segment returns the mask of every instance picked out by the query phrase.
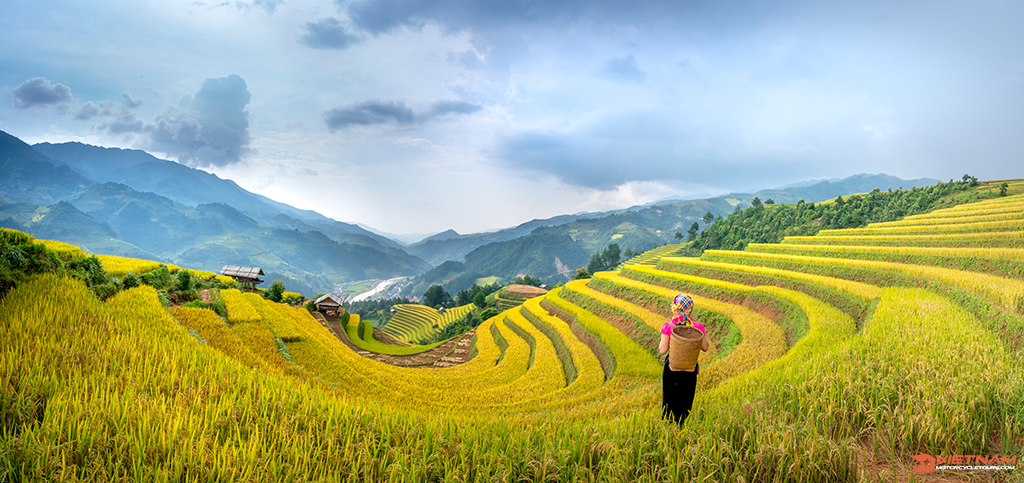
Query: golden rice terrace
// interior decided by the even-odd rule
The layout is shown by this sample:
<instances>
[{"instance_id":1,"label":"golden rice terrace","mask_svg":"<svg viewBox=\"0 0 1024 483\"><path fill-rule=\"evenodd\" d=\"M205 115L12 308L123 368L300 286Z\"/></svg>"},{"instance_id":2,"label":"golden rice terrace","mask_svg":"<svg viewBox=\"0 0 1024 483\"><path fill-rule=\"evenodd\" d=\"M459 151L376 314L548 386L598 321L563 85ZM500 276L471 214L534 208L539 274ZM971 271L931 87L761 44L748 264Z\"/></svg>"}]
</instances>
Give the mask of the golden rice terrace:
<instances>
[{"instance_id":1,"label":"golden rice terrace","mask_svg":"<svg viewBox=\"0 0 1024 483\"><path fill-rule=\"evenodd\" d=\"M1024 454L1024 233L1024 194L965 205L899 221L750 246L744 252L708 250L700 259L665 256L569 283L490 318L475 331L471 359L445 368L402 367L364 357L305 311L229 290L221 294L229 312L226 321L206 309L164 308L154 290L143 285L101 303L79 282L47 274L14 288L0 304L0 481L86 480L185 481L882 481L909 479L915 455ZM660 419L661 362L655 349L673 295L690 293L714 344L702 357L694 410L683 429ZM1021 479L1024 466L1014 472L972 473L980 479Z\"/></svg>"}]
</instances>

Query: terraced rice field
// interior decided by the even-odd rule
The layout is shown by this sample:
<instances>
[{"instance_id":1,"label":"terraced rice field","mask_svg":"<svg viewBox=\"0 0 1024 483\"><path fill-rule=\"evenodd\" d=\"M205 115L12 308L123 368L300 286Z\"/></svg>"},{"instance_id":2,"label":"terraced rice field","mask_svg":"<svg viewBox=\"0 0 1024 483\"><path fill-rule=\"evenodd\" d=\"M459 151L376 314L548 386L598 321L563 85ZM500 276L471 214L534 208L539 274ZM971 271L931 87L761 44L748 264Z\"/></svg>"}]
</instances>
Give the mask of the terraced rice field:
<instances>
[{"instance_id":1,"label":"terraced rice field","mask_svg":"<svg viewBox=\"0 0 1024 483\"><path fill-rule=\"evenodd\" d=\"M395 311L392 318L380 329L397 340L410 344L415 344L423 340L429 339L452 323L457 321L470 311L474 307L470 304L445 310L443 313L436 309L426 306L415 304L400 304L394 306Z\"/></svg>"},{"instance_id":2,"label":"terraced rice field","mask_svg":"<svg viewBox=\"0 0 1024 483\"><path fill-rule=\"evenodd\" d=\"M1024 194L954 208L957 224L944 214L752 247L745 251L709 251L699 259L664 256L567 284L485 321L476 331L473 359L446 369L399 367L363 358L303 311L225 289L226 322L199 309L164 310L152 289L142 286L100 303L75 281L46 276L14 289L0 305L0 379L3 383L2 468L30 479L457 481L908 481L917 455L1019 455L1024 450L1024 278L1017 269L1021 250L1004 229L1024 223L1024 213L992 222L992 213L1010 213L1024 202ZM659 419L662 360L654 348L673 295L691 293L713 344L702 357L694 410L683 429ZM432 308L404 305L385 329L394 337L412 341L443 320ZM1021 470L983 473L936 472L941 479L1020 480ZM978 245L916 243L951 235L951 225ZM1001 232L974 229L986 223L999 223ZM462 307L444 314L454 321Z\"/></svg>"},{"instance_id":3,"label":"terraced rice field","mask_svg":"<svg viewBox=\"0 0 1024 483\"><path fill-rule=\"evenodd\" d=\"M674 244L667 244L636 255L619 266L632 264L637 265L655 265L661 257L674 255L682 249L682 245Z\"/></svg>"},{"instance_id":4,"label":"terraced rice field","mask_svg":"<svg viewBox=\"0 0 1024 483\"><path fill-rule=\"evenodd\" d=\"M487 303L493 303L497 310L505 310L520 306L526 300L544 294L548 290L526 285L513 284L505 287L487 296Z\"/></svg>"},{"instance_id":5,"label":"terraced rice field","mask_svg":"<svg viewBox=\"0 0 1024 483\"><path fill-rule=\"evenodd\" d=\"M158 269L162 264L156 261L142 260L116 256L104 255L96 255L106 271L116 276L122 276L129 272L139 275L145 273ZM217 274L212 272L187 269L192 275L203 280L214 278L223 283L228 284L235 283L233 278ZM182 268L172 264L165 264L168 268L170 273L178 273ZM48 242L52 245L55 242Z\"/></svg>"}]
</instances>

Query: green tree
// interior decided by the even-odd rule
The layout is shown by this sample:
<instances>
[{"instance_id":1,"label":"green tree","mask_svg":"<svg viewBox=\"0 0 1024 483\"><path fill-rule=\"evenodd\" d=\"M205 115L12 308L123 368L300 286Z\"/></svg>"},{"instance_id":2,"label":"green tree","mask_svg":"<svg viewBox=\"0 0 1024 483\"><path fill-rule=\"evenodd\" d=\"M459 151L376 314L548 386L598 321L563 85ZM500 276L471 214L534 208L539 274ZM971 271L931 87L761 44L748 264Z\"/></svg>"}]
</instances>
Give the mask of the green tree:
<instances>
[{"instance_id":1,"label":"green tree","mask_svg":"<svg viewBox=\"0 0 1024 483\"><path fill-rule=\"evenodd\" d=\"M179 270L175 276L175 289L178 291L189 291L193 289L195 284L192 274L188 270Z\"/></svg>"},{"instance_id":2,"label":"green tree","mask_svg":"<svg viewBox=\"0 0 1024 483\"><path fill-rule=\"evenodd\" d=\"M621 252L620 247L617 243L610 243L603 253L602 256L606 263L606 267L609 269L612 269L620 263Z\"/></svg>"},{"instance_id":3,"label":"green tree","mask_svg":"<svg viewBox=\"0 0 1024 483\"><path fill-rule=\"evenodd\" d=\"M674 236L675 239L680 240L685 236L680 232L677 231Z\"/></svg>"},{"instance_id":4,"label":"green tree","mask_svg":"<svg viewBox=\"0 0 1024 483\"><path fill-rule=\"evenodd\" d=\"M706 226L710 226L714 221L715 220L715 216L709 211L707 211L705 215L704 215L702 219L704 222Z\"/></svg>"},{"instance_id":5,"label":"green tree","mask_svg":"<svg viewBox=\"0 0 1024 483\"><path fill-rule=\"evenodd\" d=\"M267 291L263 292L266 299L279 303L283 300L283 294L285 291L285 284L280 280L275 280Z\"/></svg>"},{"instance_id":6,"label":"green tree","mask_svg":"<svg viewBox=\"0 0 1024 483\"><path fill-rule=\"evenodd\" d=\"M592 255L591 259L586 268L590 275L599 271L605 271L610 270L619 264L621 255L620 247L616 242L608 245L603 252L596 252Z\"/></svg>"},{"instance_id":7,"label":"green tree","mask_svg":"<svg viewBox=\"0 0 1024 483\"><path fill-rule=\"evenodd\" d=\"M586 267L582 267L576 270L574 277L574 280L588 279L591 278L591 274L588 271Z\"/></svg>"},{"instance_id":8,"label":"green tree","mask_svg":"<svg viewBox=\"0 0 1024 483\"><path fill-rule=\"evenodd\" d=\"M773 199L772 198L768 198L764 203L766 205L774 205L775 203Z\"/></svg>"},{"instance_id":9,"label":"green tree","mask_svg":"<svg viewBox=\"0 0 1024 483\"><path fill-rule=\"evenodd\" d=\"M423 295L423 305L425 305L436 309L443 308L449 308L453 306L454 302L448 292L444 290L441 285L431 285Z\"/></svg>"},{"instance_id":10,"label":"green tree","mask_svg":"<svg viewBox=\"0 0 1024 483\"><path fill-rule=\"evenodd\" d=\"M528 285L537 287L541 285L540 279L534 278L527 274L517 278L513 280L512 284Z\"/></svg>"},{"instance_id":11,"label":"green tree","mask_svg":"<svg viewBox=\"0 0 1024 483\"><path fill-rule=\"evenodd\" d=\"M1001 196L1005 196L1007 195L1008 187L1008 183L1005 182L1000 185L999 190L999 195Z\"/></svg>"},{"instance_id":12,"label":"green tree","mask_svg":"<svg viewBox=\"0 0 1024 483\"><path fill-rule=\"evenodd\" d=\"M167 266L161 263L158 268L140 275L140 281L144 284L149 285L159 290L166 288L172 282L172 277Z\"/></svg>"},{"instance_id":13,"label":"green tree","mask_svg":"<svg viewBox=\"0 0 1024 483\"><path fill-rule=\"evenodd\" d=\"M477 307L481 309L485 308L486 302L486 297L483 292L477 292L473 299L472 303Z\"/></svg>"},{"instance_id":14,"label":"green tree","mask_svg":"<svg viewBox=\"0 0 1024 483\"><path fill-rule=\"evenodd\" d=\"M754 204L745 210L739 208L723 220L721 218L698 235L691 248L696 251L711 249L728 249L741 250L749 243L777 243L787 236L807 236L816 234L821 229L862 227L868 223L898 220L910 215L928 212L938 207L947 207L950 200L956 203L957 199L950 196L970 189L970 183L953 182L905 191L901 189L885 191L875 190L868 194L836 198L835 202L822 204L808 203L801 199L796 205L775 205L770 211Z\"/></svg>"},{"instance_id":15,"label":"green tree","mask_svg":"<svg viewBox=\"0 0 1024 483\"><path fill-rule=\"evenodd\" d=\"M495 308L488 308L481 312L479 319L482 321L486 321L486 320L499 314L500 312Z\"/></svg>"},{"instance_id":16,"label":"green tree","mask_svg":"<svg viewBox=\"0 0 1024 483\"><path fill-rule=\"evenodd\" d=\"M122 278L121 283L124 289L128 289L136 287L140 284L137 276L132 272L130 271Z\"/></svg>"},{"instance_id":17,"label":"green tree","mask_svg":"<svg viewBox=\"0 0 1024 483\"><path fill-rule=\"evenodd\" d=\"M699 230L699 224L695 221L690 227L687 233L687 241L695 241L696 237Z\"/></svg>"}]
</instances>

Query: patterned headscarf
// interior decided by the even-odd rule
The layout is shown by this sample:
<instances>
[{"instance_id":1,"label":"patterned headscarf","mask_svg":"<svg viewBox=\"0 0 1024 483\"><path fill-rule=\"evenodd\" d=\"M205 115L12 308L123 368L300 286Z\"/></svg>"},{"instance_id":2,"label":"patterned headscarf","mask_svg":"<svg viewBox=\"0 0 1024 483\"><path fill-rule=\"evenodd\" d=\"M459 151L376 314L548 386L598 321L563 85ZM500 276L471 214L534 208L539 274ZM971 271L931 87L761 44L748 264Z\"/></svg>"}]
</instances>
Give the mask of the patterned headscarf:
<instances>
[{"instance_id":1,"label":"patterned headscarf","mask_svg":"<svg viewBox=\"0 0 1024 483\"><path fill-rule=\"evenodd\" d=\"M683 294L679 294L675 296L672 305L672 309L676 316L675 318L680 318L683 322L689 319L692 310L694 306L692 298L690 296Z\"/></svg>"}]
</instances>

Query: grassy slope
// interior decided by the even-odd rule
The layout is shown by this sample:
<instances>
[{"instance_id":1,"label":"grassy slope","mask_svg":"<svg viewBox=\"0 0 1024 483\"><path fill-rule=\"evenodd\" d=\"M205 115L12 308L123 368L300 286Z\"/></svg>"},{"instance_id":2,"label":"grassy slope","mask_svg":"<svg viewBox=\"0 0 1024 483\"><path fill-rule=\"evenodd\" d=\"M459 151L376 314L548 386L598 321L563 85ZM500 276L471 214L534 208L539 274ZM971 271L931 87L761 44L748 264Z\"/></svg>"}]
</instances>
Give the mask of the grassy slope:
<instances>
[{"instance_id":1,"label":"grassy slope","mask_svg":"<svg viewBox=\"0 0 1024 483\"><path fill-rule=\"evenodd\" d=\"M4 472L28 480L57 479L111 480L122 476L140 480L259 480L514 479L575 481L697 479L767 481L790 478L812 481L849 481L873 476L870 461L906 470L911 454L1018 454L1024 447L1024 358L1007 345L1007 333L994 332L982 317L994 317L1006 307L984 287L963 286L991 304L982 313L931 291L912 287L882 287L861 332L849 315L805 293L774 287L761 288L798 306L809 318L810 331L786 353L698 394L693 415L682 431L658 421L657 360L605 322L551 294L546 298L568 308L592 334L606 334L620 372L599 388L567 393L551 382L564 374L546 335L518 316L490 319L477 334L490 334L492 324L510 341L502 362L496 363L498 349L482 338L478 357L460 367L434 370L392 368L354 355L303 313L268 303L260 308L279 331L294 330L299 341L276 346L255 321L229 328L252 339L227 344L188 330L170 315L149 287L134 288L101 304L78 282L46 275L16 288L0 302L0 460ZM517 413L490 407L494 401L517 401ZM859 286L828 282L840 290L859 291ZM211 330L228 330L223 323L209 318ZM871 283L842 269L835 273ZM560 412L533 412L540 408L560 407ZM296 364L283 360L282 345ZM430 402L444 400L448 411Z\"/></svg>"}]
</instances>

